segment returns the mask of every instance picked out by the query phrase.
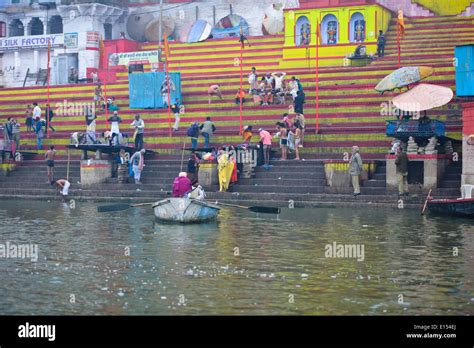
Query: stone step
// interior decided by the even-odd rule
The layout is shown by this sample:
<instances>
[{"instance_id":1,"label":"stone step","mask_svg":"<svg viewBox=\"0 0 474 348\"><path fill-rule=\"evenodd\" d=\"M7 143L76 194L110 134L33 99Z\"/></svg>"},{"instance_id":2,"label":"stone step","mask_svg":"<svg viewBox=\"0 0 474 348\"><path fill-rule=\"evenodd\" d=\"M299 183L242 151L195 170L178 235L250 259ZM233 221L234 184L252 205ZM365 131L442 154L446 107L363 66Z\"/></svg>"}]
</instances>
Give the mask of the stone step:
<instances>
[{"instance_id":1,"label":"stone step","mask_svg":"<svg viewBox=\"0 0 474 348\"><path fill-rule=\"evenodd\" d=\"M460 189L461 185L461 181L460 179L458 180L444 180L440 183L440 187L443 188L455 188Z\"/></svg>"},{"instance_id":2,"label":"stone step","mask_svg":"<svg viewBox=\"0 0 474 348\"><path fill-rule=\"evenodd\" d=\"M457 173L445 173L442 179L443 181L446 180L460 180L461 174L461 172Z\"/></svg>"},{"instance_id":3,"label":"stone step","mask_svg":"<svg viewBox=\"0 0 474 348\"><path fill-rule=\"evenodd\" d=\"M375 172L377 173L373 174L373 179L376 180L381 180L385 181L386 179L386 173L379 173Z\"/></svg>"},{"instance_id":4,"label":"stone step","mask_svg":"<svg viewBox=\"0 0 474 348\"><path fill-rule=\"evenodd\" d=\"M255 177L256 179L261 178L273 179L278 180L279 178L284 179L292 179L296 178L309 179L307 178L316 179L321 179L325 178L325 174L324 171L312 172L304 172L303 174L299 174L291 172L284 172L269 170L270 171L259 172L261 171L255 172L256 176Z\"/></svg>"},{"instance_id":5,"label":"stone step","mask_svg":"<svg viewBox=\"0 0 474 348\"><path fill-rule=\"evenodd\" d=\"M304 179L295 178L295 177L283 179L278 179L263 178L243 179L239 179L237 185L242 186L256 186L277 184L278 185L284 185L292 187L301 186L307 187L318 186L326 186L326 182L325 178L315 179L314 178L308 179L305 175Z\"/></svg>"},{"instance_id":6,"label":"stone step","mask_svg":"<svg viewBox=\"0 0 474 348\"><path fill-rule=\"evenodd\" d=\"M257 167L255 171L257 173L267 172L288 173L301 173L320 172L324 173L324 168L319 166L305 166L293 167L287 166L289 167L283 166L273 166L268 169L268 170L262 167Z\"/></svg>"},{"instance_id":7,"label":"stone step","mask_svg":"<svg viewBox=\"0 0 474 348\"><path fill-rule=\"evenodd\" d=\"M386 187L386 183L385 181L377 180L367 180L363 182L363 187Z\"/></svg>"},{"instance_id":8,"label":"stone step","mask_svg":"<svg viewBox=\"0 0 474 348\"><path fill-rule=\"evenodd\" d=\"M328 187L322 186L311 186L305 187L297 186L293 187L284 185L245 185L235 184L232 189L232 192L247 193L251 192L260 193L293 193L298 194L313 193L328 193Z\"/></svg>"}]
</instances>

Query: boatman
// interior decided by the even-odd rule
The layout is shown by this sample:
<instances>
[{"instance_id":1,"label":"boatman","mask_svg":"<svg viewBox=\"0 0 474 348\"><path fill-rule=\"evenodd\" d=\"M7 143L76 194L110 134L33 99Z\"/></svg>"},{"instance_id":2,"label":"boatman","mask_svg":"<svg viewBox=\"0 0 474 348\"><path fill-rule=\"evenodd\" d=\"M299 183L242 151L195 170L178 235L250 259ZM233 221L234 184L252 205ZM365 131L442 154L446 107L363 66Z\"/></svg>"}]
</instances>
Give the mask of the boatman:
<instances>
[{"instance_id":1,"label":"boatman","mask_svg":"<svg viewBox=\"0 0 474 348\"><path fill-rule=\"evenodd\" d=\"M174 179L173 186L173 191L172 196L175 197L185 197L192 189L191 181L188 179L187 174L186 172L180 172L178 176Z\"/></svg>"}]
</instances>

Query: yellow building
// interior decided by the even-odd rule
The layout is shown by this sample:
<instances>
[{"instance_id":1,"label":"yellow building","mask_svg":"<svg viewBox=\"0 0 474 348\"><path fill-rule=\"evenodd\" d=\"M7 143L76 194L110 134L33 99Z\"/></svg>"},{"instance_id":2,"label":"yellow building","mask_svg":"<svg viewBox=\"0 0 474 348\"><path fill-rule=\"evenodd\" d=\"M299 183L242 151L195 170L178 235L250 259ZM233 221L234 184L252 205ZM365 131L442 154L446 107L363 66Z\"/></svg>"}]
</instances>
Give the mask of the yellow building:
<instances>
[{"instance_id":1,"label":"yellow building","mask_svg":"<svg viewBox=\"0 0 474 348\"><path fill-rule=\"evenodd\" d=\"M392 17L392 12L377 4L370 4L357 6L343 6L323 8L285 10L285 39L283 53L284 60L282 66L287 67L304 67L315 66L316 42L316 29L319 25L320 38L318 52L319 66L341 66L347 63L346 57L354 52L358 45L362 44L366 46L366 55L376 54L377 48L377 39L380 29L385 33Z\"/></svg>"}]
</instances>

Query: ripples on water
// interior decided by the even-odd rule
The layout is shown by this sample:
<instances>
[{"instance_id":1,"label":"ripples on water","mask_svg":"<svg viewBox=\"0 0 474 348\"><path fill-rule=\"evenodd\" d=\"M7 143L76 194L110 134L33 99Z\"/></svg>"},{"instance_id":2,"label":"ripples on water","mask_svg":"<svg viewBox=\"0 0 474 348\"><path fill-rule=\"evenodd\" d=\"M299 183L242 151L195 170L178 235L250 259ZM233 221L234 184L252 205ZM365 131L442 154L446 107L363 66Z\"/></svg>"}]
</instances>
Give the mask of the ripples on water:
<instances>
[{"instance_id":1,"label":"ripples on water","mask_svg":"<svg viewBox=\"0 0 474 348\"><path fill-rule=\"evenodd\" d=\"M419 216L419 211L345 208L331 209L287 209L277 218L271 215L260 215L238 210L222 210L217 222L199 225L165 225L154 222L153 211L148 207L130 209L124 212L98 213L93 203L80 203L72 210L67 204L52 202L0 201L0 243L39 244L39 259L36 263L19 259L0 259L0 314L134 314L157 315L215 314L262 315L388 315L473 314L474 296L474 233L473 220ZM364 244L365 260L325 258L325 245L334 243ZM459 248L459 256L453 256L453 247ZM403 295L403 303L398 303L399 295Z\"/></svg>"}]
</instances>

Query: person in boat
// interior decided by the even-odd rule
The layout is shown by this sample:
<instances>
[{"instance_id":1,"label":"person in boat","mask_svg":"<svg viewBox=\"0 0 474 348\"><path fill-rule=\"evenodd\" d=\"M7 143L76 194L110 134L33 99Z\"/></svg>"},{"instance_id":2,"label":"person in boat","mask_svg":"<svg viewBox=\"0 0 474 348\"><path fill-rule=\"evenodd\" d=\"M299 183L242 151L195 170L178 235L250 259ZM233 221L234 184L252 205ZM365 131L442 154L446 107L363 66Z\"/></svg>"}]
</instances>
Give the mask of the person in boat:
<instances>
[{"instance_id":1,"label":"person in boat","mask_svg":"<svg viewBox=\"0 0 474 348\"><path fill-rule=\"evenodd\" d=\"M189 193L192 189L191 181L189 179L186 172L180 172L178 176L174 179L173 186L173 191L172 196L178 198L186 197L187 193Z\"/></svg>"},{"instance_id":2,"label":"person in boat","mask_svg":"<svg viewBox=\"0 0 474 348\"><path fill-rule=\"evenodd\" d=\"M187 194L188 199L204 200L206 196L205 192L201 185L196 181L195 181L192 186L192 190Z\"/></svg>"}]
</instances>

